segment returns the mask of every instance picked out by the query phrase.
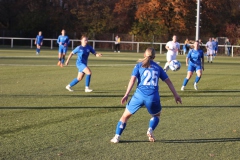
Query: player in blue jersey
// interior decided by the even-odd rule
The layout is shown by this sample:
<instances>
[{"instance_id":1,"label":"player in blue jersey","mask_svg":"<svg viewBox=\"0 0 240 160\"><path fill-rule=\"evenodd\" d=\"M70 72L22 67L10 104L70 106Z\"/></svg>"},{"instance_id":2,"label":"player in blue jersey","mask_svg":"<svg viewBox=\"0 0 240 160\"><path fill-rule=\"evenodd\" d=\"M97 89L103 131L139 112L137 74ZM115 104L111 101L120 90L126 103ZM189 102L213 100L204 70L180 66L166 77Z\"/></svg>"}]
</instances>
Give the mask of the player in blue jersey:
<instances>
[{"instance_id":1,"label":"player in blue jersey","mask_svg":"<svg viewBox=\"0 0 240 160\"><path fill-rule=\"evenodd\" d=\"M57 42L59 45L59 51L58 58L59 60L57 65L63 67L64 62L65 60L65 56L67 52L69 43L70 43L69 38L66 34L65 36L66 32L64 29L61 31L61 35L59 35Z\"/></svg>"},{"instance_id":2,"label":"player in blue jersey","mask_svg":"<svg viewBox=\"0 0 240 160\"><path fill-rule=\"evenodd\" d=\"M198 90L197 84L200 80L202 75L202 71L204 70L204 55L203 51L199 48L199 43L200 42L196 41L194 43L194 49L191 49L188 54L186 58L186 66L188 66L188 70L187 75L183 82L181 89L183 92L190 78L192 77L194 71L197 75L196 76L194 84L194 89L197 90Z\"/></svg>"},{"instance_id":3,"label":"player in blue jersey","mask_svg":"<svg viewBox=\"0 0 240 160\"><path fill-rule=\"evenodd\" d=\"M96 56L96 57L100 57L103 55L101 54L96 52L91 46L86 43L88 43L88 39L86 36L82 36L81 39L81 45L75 48L69 55L65 63L67 66L68 64L70 59L75 53L77 56L77 58L76 65L78 69L78 74L77 78L73 79L71 83L66 86L66 89L70 91L74 91L70 88L72 87L78 83L78 82L82 80L85 74L86 74L85 88L85 92L92 92L92 89L89 88L91 76L91 72L92 73L90 69L87 65L88 59L90 52Z\"/></svg>"},{"instance_id":4,"label":"player in blue jersey","mask_svg":"<svg viewBox=\"0 0 240 160\"><path fill-rule=\"evenodd\" d=\"M149 122L149 127L147 131L147 135L149 139L149 141L154 142L155 140L153 133L154 130L157 126L160 120L160 115L162 107L161 107L158 83L160 79L166 83L175 97L175 101L182 103L180 96L177 93L172 83L168 77L168 75L164 72L163 68L153 61L155 57L155 50L152 48L147 48L144 54L144 58L139 60L139 63L133 68L132 75L130 80L125 94L121 100L121 104L127 102L129 94L131 91L136 81L137 81L137 87L135 92L130 101L127 103L126 108L116 127L115 136L111 140L112 143L118 143L121 135L126 126L127 120L143 106L145 106L152 117Z\"/></svg>"},{"instance_id":5,"label":"player in blue jersey","mask_svg":"<svg viewBox=\"0 0 240 160\"><path fill-rule=\"evenodd\" d=\"M43 40L42 31L39 31L39 32L35 39L36 50L36 54L39 55L41 47L43 44Z\"/></svg>"},{"instance_id":6,"label":"player in blue jersey","mask_svg":"<svg viewBox=\"0 0 240 160\"><path fill-rule=\"evenodd\" d=\"M215 45L214 51L215 49L214 57L214 59L216 55L217 57L218 49L218 42L217 38L213 38L214 42L214 47Z\"/></svg>"}]
</instances>

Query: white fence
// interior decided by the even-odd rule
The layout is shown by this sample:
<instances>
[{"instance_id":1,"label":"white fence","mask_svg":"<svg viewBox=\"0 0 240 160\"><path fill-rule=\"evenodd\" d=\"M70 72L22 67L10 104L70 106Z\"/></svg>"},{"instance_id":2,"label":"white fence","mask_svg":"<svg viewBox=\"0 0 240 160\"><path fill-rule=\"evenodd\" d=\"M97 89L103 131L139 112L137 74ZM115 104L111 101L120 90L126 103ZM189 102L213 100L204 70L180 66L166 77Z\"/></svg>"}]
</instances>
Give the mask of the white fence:
<instances>
[{"instance_id":1,"label":"white fence","mask_svg":"<svg viewBox=\"0 0 240 160\"><path fill-rule=\"evenodd\" d=\"M159 53L162 54L165 49L165 47L166 43L148 42L143 42L125 41L121 41L121 44L125 44L123 43L130 44L136 44L136 49L137 53L139 53L140 44L158 45L159 45ZM14 48L14 40L25 40L30 41L30 48L33 48L34 44L35 38L29 38L11 37L0 37L0 39L5 40L10 40L11 42L11 48ZM95 49L96 42L97 43L109 43L114 44L114 41L96 40L90 40L88 41L93 43L93 48ZM57 39L51 39L45 38L44 41L50 41L50 49L53 49L54 43L55 41L56 43ZM80 40L78 39L70 39L71 44L71 48L74 49L74 43L78 42L79 45L80 41L79 43ZM234 48L236 48L240 47L240 46L237 46L233 45L232 47L231 45L231 54L232 58L234 54ZM225 45L218 45L218 47L224 47L226 53L227 47L226 45ZM135 50L133 47L132 45L132 50ZM180 44L181 46L184 44ZM163 47L164 45L164 49Z\"/></svg>"}]
</instances>

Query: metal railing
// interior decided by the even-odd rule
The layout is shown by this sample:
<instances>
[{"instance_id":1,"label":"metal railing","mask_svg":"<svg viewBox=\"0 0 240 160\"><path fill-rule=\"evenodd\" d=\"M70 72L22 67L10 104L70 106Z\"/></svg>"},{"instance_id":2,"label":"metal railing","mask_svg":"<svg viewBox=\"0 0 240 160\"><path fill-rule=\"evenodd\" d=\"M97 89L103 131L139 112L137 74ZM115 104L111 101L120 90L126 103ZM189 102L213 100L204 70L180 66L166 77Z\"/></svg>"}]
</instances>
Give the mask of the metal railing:
<instances>
[{"instance_id":1,"label":"metal railing","mask_svg":"<svg viewBox=\"0 0 240 160\"><path fill-rule=\"evenodd\" d=\"M136 46L136 52L139 53L140 49L140 44L158 45L159 45L159 53L162 54L165 49L165 46L163 49L163 45L166 45L166 43L150 42L143 42L125 41L121 41L121 44L135 44ZM10 43L11 48L14 48L14 40L25 40L30 41L30 48L34 48L32 47L36 45L34 44L35 38L30 38L12 37L0 37L0 39L4 40L8 40L12 41ZM109 43L114 44L115 41L97 40L89 40L87 41L92 42L92 45L95 50L96 43ZM53 39L45 38L44 41L50 41L50 49L53 49L54 43L55 41L56 43L57 39ZM78 44L80 40L78 39L70 39L71 44L71 48L74 49L74 43L78 42ZM239 48L240 46L232 45L231 48L231 54L232 58L234 54L234 48ZM224 45L218 45L218 47L224 47L225 49L226 50L228 46ZM185 44L181 43L180 43L181 46ZM134 50L133 48L132 50Z\"/></svg>"}]
</instances>

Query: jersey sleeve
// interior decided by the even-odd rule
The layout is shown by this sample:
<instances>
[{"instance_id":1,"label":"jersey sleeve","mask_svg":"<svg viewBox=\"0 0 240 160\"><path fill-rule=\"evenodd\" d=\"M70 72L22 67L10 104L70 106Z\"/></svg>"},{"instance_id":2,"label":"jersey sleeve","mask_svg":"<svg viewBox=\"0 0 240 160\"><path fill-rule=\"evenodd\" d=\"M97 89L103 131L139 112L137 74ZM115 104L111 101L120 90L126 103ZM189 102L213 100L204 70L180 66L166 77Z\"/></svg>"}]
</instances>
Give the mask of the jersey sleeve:
<instances>
[{"instance_id":1,"label":"jersey sleeve","mask_svg":"<svg viewBox=\"0 0 240 160\"><path fill-rule=\"evenodd\" d=\"M76 54L79 50L79 46L75 48L72 52L74 54Z\"/></svg>"},{"instance_id":2,"label":"jersey sleeve","mask_svg":"<svg viewBox=\"0 0 240 160\"><path fill-rule=\"evenodd\" d=\"M166 47L168 46L169 48L170 42L167 42Z\"/></svg>"},{"instance_id":3,"label":"jersey sleeve","mask_svg":"<svg viewBox=\"0 0 240 160\"><path fill-rule=\"evenodd\" d=\"M59 45L60 41L60 36L58 36L57 42Z\"/></svg>"},{"instance_id":4,"label":"jersey sleeve","mask_svg":"<svg viewBox=\"0 0 240 160\"><path fill-rule=\"evenodd\" d=\"M192 49L190 49L186 57L188 58L192 57L191 56Z\"/></svg>"},{"instance_id":5,"label":"jersey sleeve","mask_svg":"<svg viewBox=\"0 0 240 160\"><path fill-rule=\"evenodd\" d=\"M160 73L159 77L162 81L166 81L164 80L168 79L168 75L166 73L162 68L161 66L160 69L159 67Z\"/></svg>"},{"instance_id":6,"label":"jersey sleeve","mask_svg":"<svg viewBox=\"0 0 240 160\"><path fill-rule=\"evenodd\" d=\"M89 45L90 52L93 54L95 54L97 52L90 46Z\"/></svg>"},{"instance_id":7,"label":"jersey sleeve","mask_svg":"<svg viewBox=\"0 0 240 160\"><path fill-rule=\"evenodd\" d=\"M178 50L180 50L180 44L178 42L177 45Z\"/></svg>"},{"instance_id":8,"label":"jersey sleeve","mask_svg":"<svg viewBox=\"0 0 240 160\"><path fill-rule=\"evenodd\" d=\"M137 64L136 64L132 72L132 76L139 77L139 69L140 63L139 63Z\"/></svg>"},{"instance_id":9,"label":"jersey sleeve","mask_svg":"<svg viewBox=\"0 0 240 160\"><path fill-rule=\"evenodd\" d=\"M70 43L70 42L68 35L66 41L67 45L71 44Z\"/></svg>"}]
</instances>

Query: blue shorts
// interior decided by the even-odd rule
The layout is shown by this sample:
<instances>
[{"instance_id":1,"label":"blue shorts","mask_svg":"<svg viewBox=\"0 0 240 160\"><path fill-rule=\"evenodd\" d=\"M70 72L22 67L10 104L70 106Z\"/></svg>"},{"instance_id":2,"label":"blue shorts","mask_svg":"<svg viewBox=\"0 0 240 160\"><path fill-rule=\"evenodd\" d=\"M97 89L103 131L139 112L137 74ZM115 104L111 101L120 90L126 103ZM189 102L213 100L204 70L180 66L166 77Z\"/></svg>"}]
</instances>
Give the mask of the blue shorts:
<instances>
[{"instance_id":1,"label":"blue shorts","mask_svg":"<svg viewBox=\"0 0 240 160\"><path fill-rule=\"evenodd\" d=\"M160 112L162 108L160 102L160 97L158 92L153 94L154 95L143 95L140 91L136 91L126 106L126 107L131 114L133 114L137 112L141 107L145 105L149 113L152 115L156 114Z\"/></svg>"},{"instance_id":2,"label":"blue shorts","mask_svg":"<svg viewBox=\"0 0 240 160\"><path fill-rule=\"evenodd\" d=\"M62 45L60 45L59 48L59 53L62 54L66 54L67 52L67 47L66 47Z\"/></svg>"},{"instance_id":3,"label":"blue shorts","mask_svg":"<svg viewBox=\"0 0 240 160\"><path fill-rule=\"evenodd\" d=\"M195 72L199 70L202 70L202 66L200 65L188 65L188 71L194 72L195 70Z\"/></svg>"},{"instance_id":4,"label":"blue shorts","mask_svg":"<svg viewBox=\"0 0 240 160\"><path fill-rule=\"evenodd\" d=\"M83 70L88 66L86 65L82 63L82 64L77 65L78 71L79 72L83 72Z\"/></svg>"}]
</instances>

